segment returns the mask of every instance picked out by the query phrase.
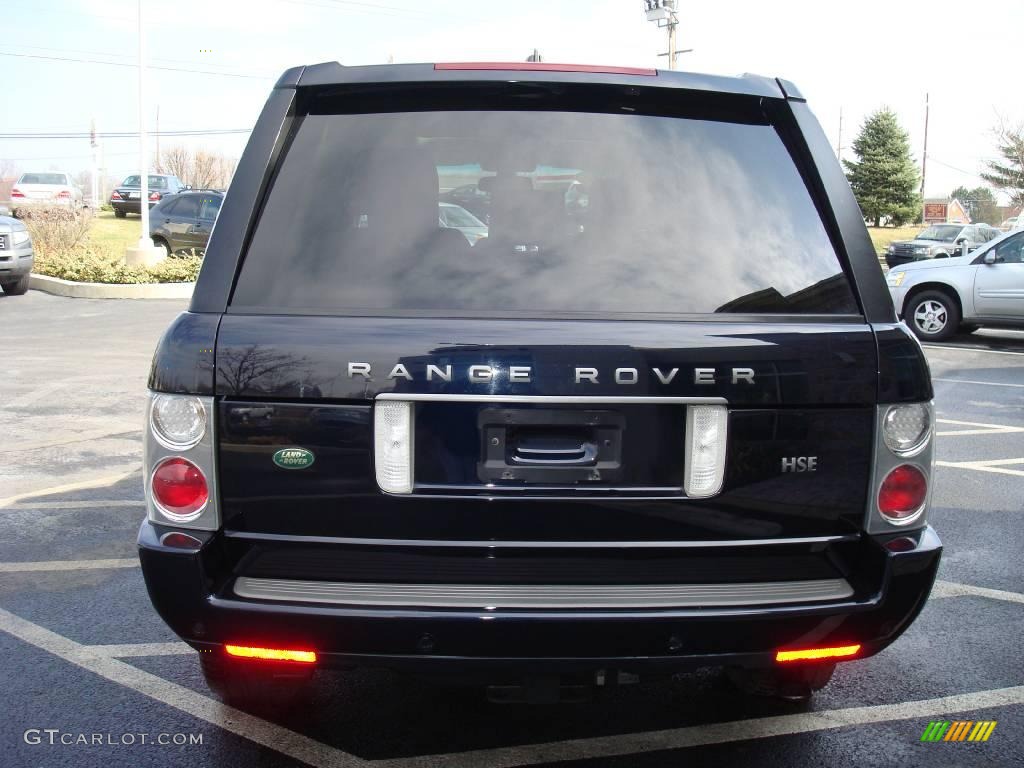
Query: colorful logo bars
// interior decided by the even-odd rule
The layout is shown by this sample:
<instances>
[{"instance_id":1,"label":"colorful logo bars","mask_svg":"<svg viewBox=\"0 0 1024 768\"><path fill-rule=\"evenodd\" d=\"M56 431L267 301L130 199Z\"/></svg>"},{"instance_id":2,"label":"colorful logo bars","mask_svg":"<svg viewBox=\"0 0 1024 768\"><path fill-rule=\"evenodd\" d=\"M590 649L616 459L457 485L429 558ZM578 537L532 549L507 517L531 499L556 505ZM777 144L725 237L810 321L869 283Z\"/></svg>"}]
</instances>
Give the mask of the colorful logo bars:
<instances>
[{"instance_id":1,"label":"colorful logo bars","mask_svg":"<svg viewBox=\"0 0 1024 768\"><path fill-rule=\"evenodd\" d=\"M953 742L959 742L966 741L977 742L988 741L998 721L932 721L925 729L920 740L926 742L948 741Z\"/></svg>"}]
</instances>

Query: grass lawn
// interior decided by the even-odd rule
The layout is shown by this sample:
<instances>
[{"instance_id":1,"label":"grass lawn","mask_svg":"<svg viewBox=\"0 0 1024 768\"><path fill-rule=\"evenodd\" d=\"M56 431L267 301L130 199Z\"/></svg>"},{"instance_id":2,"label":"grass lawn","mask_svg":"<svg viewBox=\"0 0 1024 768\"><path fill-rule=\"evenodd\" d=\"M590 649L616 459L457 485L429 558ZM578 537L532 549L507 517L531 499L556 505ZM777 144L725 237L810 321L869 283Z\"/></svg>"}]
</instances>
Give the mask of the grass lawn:
<instances>
[{"instance_id":1,"label":"grass lawn","mask_svg":"<svg viewBox=\"0 0 1024 768\"><path fill-rule=\"evenodd\" d=\"M884 255L886 249L891 242L913 239L916 234L925 228L922 224L899 227L868 227L869 234L879 256Z\"/></svg>"},{"instance_id":2,"label":"grass lawn","mask_svg":"<svg viewBox=\"0 0 1024 768\"><path fill-rule=\"evenodd\" d=\"M122 254L128 246L136 244L141 234L141 217L130 215L124 219L117 219L112 211L99 211L93 221L89 233L90 243L103 249Z\"/></svg>"}]
</instances>

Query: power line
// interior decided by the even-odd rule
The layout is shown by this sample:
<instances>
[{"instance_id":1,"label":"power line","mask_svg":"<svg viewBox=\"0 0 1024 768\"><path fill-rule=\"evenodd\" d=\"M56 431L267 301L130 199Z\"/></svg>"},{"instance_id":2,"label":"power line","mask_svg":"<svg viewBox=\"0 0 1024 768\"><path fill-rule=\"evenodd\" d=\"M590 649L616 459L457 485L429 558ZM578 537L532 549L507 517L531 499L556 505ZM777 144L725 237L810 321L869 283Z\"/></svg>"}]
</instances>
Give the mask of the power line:
<instances>
[{"instance_id":1,"label":"power line","mask_svg":"<svg viewBox=\"0 0 1024 768\"><path fill-rule=\"evenodd\" d=\"M118 59L135 59L134 55L82 49L62 48L24 44L14 42L6 44L12 47L63 53L74 53L101 56ZM174 59L163 57L151 57L150 61L161 61L174 64L197 64L195 60ZM220 68L239 69L235 65L212 63L206 65Z\"/></svg>"},{"instance_id":2,"label":"power line","mask_svg":"<svg viewBox=\"0 0 1024 768\"><path fill-rule=\"evenodd\" d=\"M137 69L138 65L129 63L67 57L49 56L34 54L28 54L0 51L0 55L5 56L67 62L88 63ZM162 66L147 65L147 69L177 72L213 75L248 79L265 80L275 79L277 75L251 75L245 74Z\"/></svg>"},{"instance_id":3,"label":"power line","mask_svg":"<svg viewBox=\"0 0 1024 768\"><path fill-rule=\"evenodd\" d=\"M49 132L0 133L0 140L17 139L77 139L90 138L93 134L87 132ZM162 136L191 136L224 135L250 133L252 129L246 128L236 128L234 129L206 129L184 130L168 130L149 133ZM102 138L134 138L138 136L138 130L130 131L119 131L97 132L96 136Z\"/></svg>"}]
</instances>

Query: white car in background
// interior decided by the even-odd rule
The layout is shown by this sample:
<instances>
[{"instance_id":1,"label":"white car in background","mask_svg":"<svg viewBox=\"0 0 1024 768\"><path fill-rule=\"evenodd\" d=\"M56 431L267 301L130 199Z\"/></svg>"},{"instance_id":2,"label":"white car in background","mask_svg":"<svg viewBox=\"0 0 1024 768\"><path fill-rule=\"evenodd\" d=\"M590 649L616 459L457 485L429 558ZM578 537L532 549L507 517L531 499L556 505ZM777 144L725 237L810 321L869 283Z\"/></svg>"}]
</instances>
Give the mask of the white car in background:
<instances>
[{"instance_id":1,"label":"white car in background","mask_svg":"<svg viewBox=\"0 0 1024 768\"><path fill-rule=\"evenodd\" d=\"M981 326L1024 328L1024 230L1007 233L965 256L935 260L916 261L889 269L887 281L897 313L922 341L940 341L951 337L959 330L972 331Z\"/></svg>"},{"instance_id":2,"label":"white car in background","mask_svg":"<svg viewBox=\"0 0 1024 768\"><path fill-rule=\"evenodd\" d=\"M29 172L22 174L12 188L11 193L12 207L16 208L20 205L33 204L50 204L67 205L71 207L81 207L83 203L83 191L74 184L70 175L62 172Z\"/></svg>"}]
</instances>

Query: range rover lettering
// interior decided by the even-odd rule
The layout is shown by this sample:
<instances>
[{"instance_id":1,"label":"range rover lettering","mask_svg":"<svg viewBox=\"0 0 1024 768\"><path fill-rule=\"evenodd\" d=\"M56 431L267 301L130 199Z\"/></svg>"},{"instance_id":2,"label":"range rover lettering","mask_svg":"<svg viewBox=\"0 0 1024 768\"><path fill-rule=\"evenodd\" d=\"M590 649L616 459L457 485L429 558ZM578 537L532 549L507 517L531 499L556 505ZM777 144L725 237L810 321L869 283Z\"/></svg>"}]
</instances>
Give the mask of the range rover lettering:
<instances>
[{"instance_id":1,"label":"range rover lettering","mask_svg":"<svg viewBox=\"0 0 1024 768\"><path fill-rule=\"evenodd\" d=\"M226 701L284 701L317 671L377 667L480 684L495 701L549 700L617 681L653 678L705 666L721 666L746 691L804 698L827 683L836 664L876 654L904 633L929 597L942 547L927 520L933 453L932 386L919 342L898 319L858 207L832 151L800 92L786 80L543 63L344 66L327 63L285 71L262 111L222 205L189 309L168 328L154 355L145 430L146 516L137 541L149 594L158 613L198 654L207 681ZM468 238L437 215L451 188L487 189L486 235ZM567 192L586 188L585 207Z\"/></svg>"}]
</instances>

